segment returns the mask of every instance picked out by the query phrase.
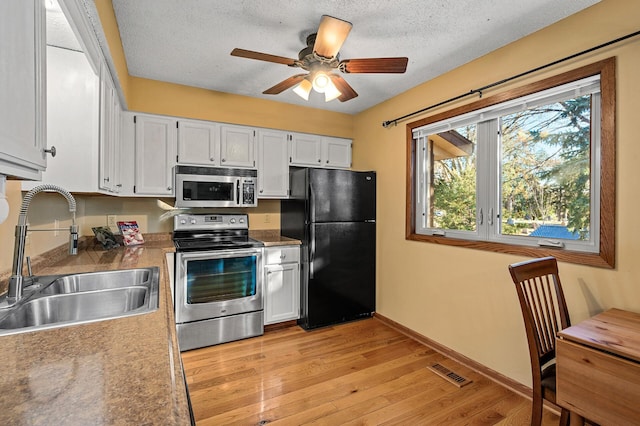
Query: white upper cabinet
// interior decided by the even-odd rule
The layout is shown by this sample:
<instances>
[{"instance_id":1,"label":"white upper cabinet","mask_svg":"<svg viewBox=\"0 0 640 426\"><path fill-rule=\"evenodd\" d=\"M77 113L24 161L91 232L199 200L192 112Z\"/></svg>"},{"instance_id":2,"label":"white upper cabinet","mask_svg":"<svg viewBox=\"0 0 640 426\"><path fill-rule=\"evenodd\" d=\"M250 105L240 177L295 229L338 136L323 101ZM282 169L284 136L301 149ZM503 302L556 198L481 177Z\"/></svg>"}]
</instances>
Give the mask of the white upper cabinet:
<instances>
[{"instance_id":1,"label":"white upper cabinet","mask_svg":"<svg viewBox=\"0 0 640 426\"><path fill-rule=\"evenodd\" d=\"M351 168L351 140L339 138L304 134L292 133L290 137L290 153L289 164L294 166L311 167L340 168Z\"/></svg>"},{"instance_id":2,"label":"white upper cabinet","mask_svg":"<svg viewBox=\"0 0 640 426\"><path fill-rule=\"evenodd\" d=\"M288 133L280 131L263 129L257 131L258 141L258 198L286 198L288 195L289 179L288 168Z\"/></svg>"},{"instance_id":3,"label":"white upper cabinet","mask_svg":"<svg viewBox=\"0 0 640 426\"><path fill-rule=\"evenodd\" d=\"M290 135L290 157L289 161L291 165L313 167L322 167L322 137L317 135L292 133Z\"/></svg>"},{"instance_id":4,"label":"white upper cabinet","mask_svg":"<svg viewBox=\"0 0 640 426\"><path fill-rule=\"evenodd\" d=\"M221 161L220 144L220 124L201 121L184 120L180 119L178 123L178 164L185 164L219 166Z\"/></svg>"},{"instance_id":5,"label":"white upper cabinet","mask_svg":"<svg viewBox=\"0 0 640 426\"><path fill-rule=\"evenodd\" d=\"M1 0L0 5L0 173L19 178L40 180L42 171L46 168L46 103L45 21L44 2L40 0Z\"/></svg>"},{"instance_id":6,"label":"white upper cabinet","mask_svg":"<svg viewBox=\"0 0 640 426\"><path fill-rule=\"evenodd\" d=\"M213 122L178 119L178 164L185 164L226 167L256 168L256 143L255 130L250 127L222 124Z\"/></svg>"},{"instance_id":7,"label":"white upper cabinet","mask_svg":"<svg viewBox=\"0 0 640 426\"><path fill-rule=\"evenodd\" d=\"M348 139L335 138L331 137L323 137L322 144L322 150L323 166L333 168L351 168L352 158L352 141Z\"/></svg>"},{"instance_id":8,"label":"white upper cabinet","mask_svg":"<svg viewBox=\"0 0 640 426\"><path fill-rule=\"evenodd\" d=\"M220 165L226 167L256 168L256 145L255 130L250 127L223 124L221 127L221 156Z\"/></svg>"},{"instance_id":9,"label":"white upper cabinet","mask_svg":"<svg viewBox=\"0 0 640 426\"><path fill-rule=\"evenodd\" d=\"M98 192L98 151L99 95L99 79L83 53L47 45L47 139L50 145L56 147L56 156L49 159L47 169L42 174L42 182L58 185L72 192ZM23 181L22 190L30 190L41 182Z\"/></svg>"},{"instance_id":10,"label":"white upper cabinet","mask_svg":"<svg viewBox=\"0 0 640 426\"><path fill-rule=\"evenodd\" d=\"M134 191L136 195L160 195L169 196L173 195L173 170L176 158L176 140L177 120L172 118L134 114L135 130L135 187Z\"/></svg>"},{"instance_id":11,"label":"white upper cabinet","mask_svg":"<svg viewBox=\"0 0 640 426\"><path fill-rule=\"evenodd\" d=\"M100 105L100 142L99 185L100 189L111 193L118 194L124 191L124 187L121 174L121 165L122 161L121 156L121 108L119 103L118 96L114 88L109 74L104 65L101 72Z\"/></svg>"}]
</instances>

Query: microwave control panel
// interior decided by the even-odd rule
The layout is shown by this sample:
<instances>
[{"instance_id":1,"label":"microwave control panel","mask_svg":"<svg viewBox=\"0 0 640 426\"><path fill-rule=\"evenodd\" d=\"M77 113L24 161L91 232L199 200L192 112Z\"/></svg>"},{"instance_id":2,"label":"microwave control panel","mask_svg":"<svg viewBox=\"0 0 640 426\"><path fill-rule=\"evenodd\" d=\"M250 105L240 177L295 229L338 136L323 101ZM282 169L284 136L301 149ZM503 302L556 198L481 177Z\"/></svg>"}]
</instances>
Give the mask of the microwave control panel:
<instances>
[{"instance_id":1,"label":"microwave control panel","mask_svg":"<svg viewBox=\"0 0 640 426\"><path fill-rule=\"evenodd\" d=\"M254 205L256 200L255 199L255 182L251 181L243 181L242 200L242 205Z\"/></svg>"}]
</instances>

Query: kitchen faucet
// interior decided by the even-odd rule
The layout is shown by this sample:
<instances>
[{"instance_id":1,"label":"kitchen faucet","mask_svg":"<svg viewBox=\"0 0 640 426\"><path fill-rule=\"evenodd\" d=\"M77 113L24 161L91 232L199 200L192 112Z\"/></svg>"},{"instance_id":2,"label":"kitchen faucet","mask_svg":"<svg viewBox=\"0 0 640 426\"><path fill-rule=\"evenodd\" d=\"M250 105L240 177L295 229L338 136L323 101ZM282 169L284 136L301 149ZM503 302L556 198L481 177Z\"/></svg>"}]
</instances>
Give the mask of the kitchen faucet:
<instances>
[{"instance_id":1,"label":"kitchen faucet","mask_svg":"<svg viewBox=\"0 0 640 426\"><path fill-rule=\"evenodd\" d=\"M69 254L76 255L78 247L78 228L75 222L76 202L73 196L66 190L56 185L44 184L36 187L29 191L24 198L20 210L18 221L15 232L15 241L12 274L9 280L7 296L7 303L14 304L20 300L23 296L24 282L24 277L22 273L23 267L23 261L27 231L27 212L32 199L37 193L44 191L53 191L58 193L65 197L69 205L69 211L72 212L72 223L70 227ZM50 230L59 230L57 229L47 229Z\"/></svg>"}]
</instances>

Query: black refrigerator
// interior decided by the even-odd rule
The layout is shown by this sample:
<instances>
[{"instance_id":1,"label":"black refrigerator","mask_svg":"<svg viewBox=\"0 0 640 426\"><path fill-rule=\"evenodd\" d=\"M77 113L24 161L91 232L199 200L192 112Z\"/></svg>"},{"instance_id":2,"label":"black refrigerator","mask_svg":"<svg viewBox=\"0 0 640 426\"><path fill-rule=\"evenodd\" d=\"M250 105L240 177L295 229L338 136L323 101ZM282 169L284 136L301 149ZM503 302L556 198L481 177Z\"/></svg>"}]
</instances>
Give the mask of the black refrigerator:
<instances>
[{"instance_id":1,"label":"black refrigerator","mask_svg":"<svg viewBox=\"0 0 640 426\"><path fill-rule=\"evenodd\" d=\"M372 316L375 310L376 290L375 268L376 252L376 172L304 168L290 168L290 198L281 202L281 233L285 236L302 240L301 267L301 314L298 324L306 330Z\"/></svg>"}]
</instances>

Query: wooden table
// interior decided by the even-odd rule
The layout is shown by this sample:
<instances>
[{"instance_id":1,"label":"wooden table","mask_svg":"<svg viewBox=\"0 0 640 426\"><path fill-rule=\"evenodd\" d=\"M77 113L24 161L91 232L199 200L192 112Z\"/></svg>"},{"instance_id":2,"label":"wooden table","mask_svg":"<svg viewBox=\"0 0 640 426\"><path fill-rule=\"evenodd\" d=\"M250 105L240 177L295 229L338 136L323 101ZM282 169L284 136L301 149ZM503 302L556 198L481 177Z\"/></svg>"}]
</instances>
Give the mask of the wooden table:
<instances>
[{"instance_id":1,"label":"wooden table","mask_svg":"<svg viewBox=\"0 0 640 426\"><path fill-rule=\"evenodd\" d=\"M570 410L573 414L571 424L580 424L582 420L578 415L602 425L640 425L640 314L617 309L611 309L561 331L558 335L556 355L557 371L557 391L556 400L558 404Z\"/></svg>"}]
</instances>

